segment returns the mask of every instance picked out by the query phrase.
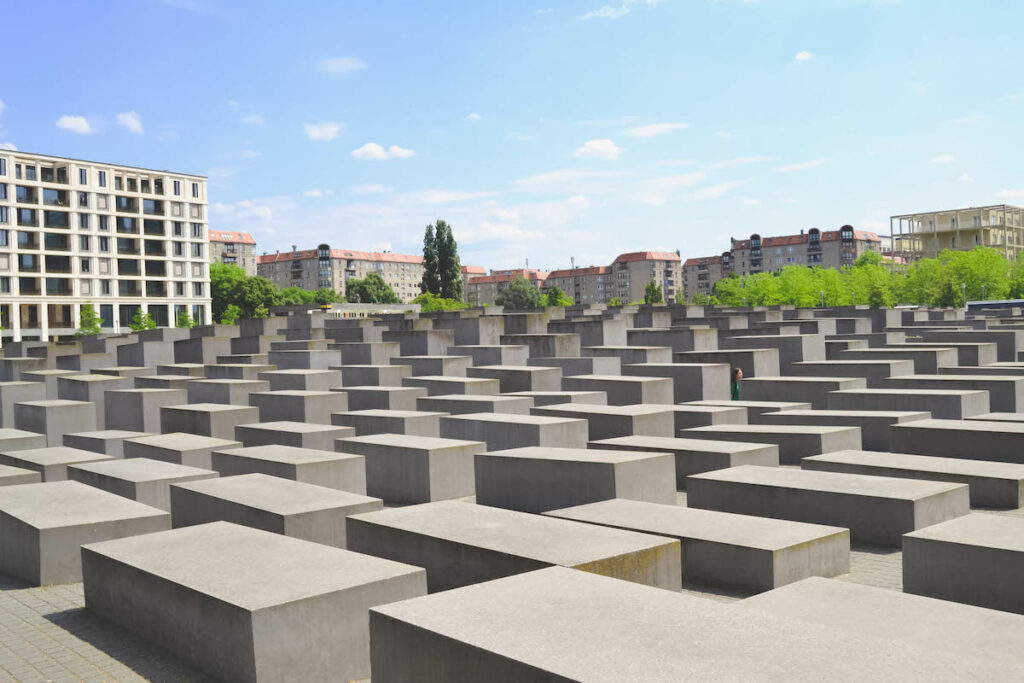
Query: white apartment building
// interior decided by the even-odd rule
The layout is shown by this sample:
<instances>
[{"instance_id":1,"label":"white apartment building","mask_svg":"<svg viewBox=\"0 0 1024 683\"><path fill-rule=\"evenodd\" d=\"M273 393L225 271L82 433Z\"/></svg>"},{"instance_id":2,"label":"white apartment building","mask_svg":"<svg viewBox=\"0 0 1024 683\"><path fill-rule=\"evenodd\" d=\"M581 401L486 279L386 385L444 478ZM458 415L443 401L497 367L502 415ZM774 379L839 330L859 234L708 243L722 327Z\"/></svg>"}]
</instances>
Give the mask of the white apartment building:
<instances>
[{"instance_id":1,"label":"white apartment building","mask_svg":"<svg viewBox=\"0 0 1024 683\"><path fill-rule=\"evenodd\" d=\"M173 326L179 312L186 311L201 323L211 322L207 196L206 177L14 151L0 150L0 316L5 338L21 341L73 334L80 324L80 305L90 303L102 318L104 331L125 331L139 307L148 312L160 326Z\"/></svg>"}]
</instances>

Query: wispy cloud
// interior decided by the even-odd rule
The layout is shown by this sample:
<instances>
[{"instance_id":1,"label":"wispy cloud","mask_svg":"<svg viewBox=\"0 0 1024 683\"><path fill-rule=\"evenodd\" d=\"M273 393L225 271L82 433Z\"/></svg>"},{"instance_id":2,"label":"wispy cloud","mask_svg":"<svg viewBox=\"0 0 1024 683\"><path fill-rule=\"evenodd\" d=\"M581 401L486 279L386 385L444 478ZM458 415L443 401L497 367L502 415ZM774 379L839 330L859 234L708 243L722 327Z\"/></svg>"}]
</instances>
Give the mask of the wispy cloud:
<instances>
[{"instance_id":1,"label":"wispy cloud","mask_svg":"<svg viewBox=\"0 0 1024 683\"><path fill-rule=\"evenodd\" d=\"M735 180L701 188L685 196L684 199L690 201L699 201L717 199L725 195L735 189L749 182L748 180Z\"/></svg>"},{"instance_id":2,"label":"wispy cloud","mask_svg":"<svg viewBox=\"0 0 1024 683\"><path fill-rule=\"evenodd\" d=\"M737 166L769 162L773 160L770 156L745 156L712 163L707 168L714 170L733 167Z\"/></svg>"},{"instance_id":3,"label":"wispy cloud","mask_svg":"<svg viewBox=\"0 0 1024 683\"><path fill-rule=\"evenodd\" d=\"M317 123L303 123L304 133L309 140L327 142L335 139L340 135L345 125L341 122L324 121Z\"/></svg>"},{"instance_id":4,"label":"wispy cloud","mask_svg":"<svg viewBox=\"0 0 1024 683\"><path fill-rule=\"evenodd\" d=\"M635 6L653 6L659 4L660 0L623 0L617 5L605 5L584 14L581 18L585 20L598 18L603 19L617 19L625 16L631 13Z\"/></svg>"},{"instance_id":5,"label":"wispy cloud","mask_svg":"<svg viewBox=\"0 0 1024 683\"><path fill-rule=\"evenodd\" d=\"M652 124L631 128L625 131L625 135L636 138L651 138L687 128L690 124L683 122L667 122L663 123Z\"/></svg>"},{"instance_id":6,"label":"wispy cloud","mask_svg":"<svg viewBox=\"0 0 1024 683\"><path fill-rule=\"evenodd\" d=\"M329 189L323 190L325 189L314 188L303 192L303 196L309 198L321 198L334 195L334 191Z\"/></svg>"},{"instance_id":7,"label":"wispy cloud","mask_svg":"<svg viewBox=\"0 0 1024 683\"><path fill-rule=\"evenodd\" d=\"M476 112L472 112L466 116L466 120L475 122L481 120L481 115Z\"/></svg>"},{"instance_id":8,"label":"wispy cloud","mask_svg":"<svg viewBox=\"0 0 1024 683\"><path fill-rule=\"evenodd\" d=\"M956 158L951 154L947 153L943 153L931 158L930 163L935 164L944 164L953 162Z\"/></svg>"},{"instance_id":9,"label":"wispy cloud","mask_svg":"<svg viewBox=\"0 0 1024 683\"><path fill-rule=\"evenodd\" d=\"M608 160L614 160L618 159L624 149L618 147L611 139L594 139L586 142L574 151L573 155L578 158L592 158Z\"/></svg>"},{"instance_id":10,"label":"wispy cloud","mask_svg":"<svg viewBox=\"0 0 1024 683\"><path fill-rule=\"evenodd\" d=\"M1000 198L1005 199L1024 199L1024 189L1008 189L997 192L997 196Z\"/></svg>"},{"instance_id":11,"label":"wispy cloud","mask_svg":"<svg viewBox=\"0 0 1024 683\"><path fill-rule=\"evenodd\" d=\"M409 199L428 204L442 204L457 203L497 196L501 193L490 191L482 191L474 192L454 190L424 190L410 195Z\"/></svg>"},{"instance_id":12,"label":"wispy cloud","mask_svg":"<svg viewBox=\"0 0 1024 683\"><path fill-rule=\"evenodd\" d=\"M801 51L796 54L794 59L797 61L809 61L813 60L815 56L812 52L806 51Z\"/></svg>"},{"instance_id":13,"label":"wispy cloud","mask_svg":"<svg viewBox=\"0 0 1024 683\"><path fill-rule=\"evenodd\" d=\"M381 184L362 184L351 187L350 191L356 194L384 194L392 191L392 188L386 186Z\"/></svg>"},{"instance_id":14,"label":"wispy cloud","mask_svg":"<svg viewBox=\"0 0 1024 683\"><path fill-rule=\"evenodd\" d=\"M985 120L985 116L980 114L974 114L959 117L952 119L949 123L956 125L967 125L980 123Z\"/></svg>"},{"instance_id":15,"label":"wispy cloud","mask_svg":"<svg viewBox=\"0 0 1024 683\"><path fill-rule=\"evenodd\" d=\"M674 199L679 198L679 191L694 187L704 180L708 174L702 171L696 171L691 173L652 178L641 182L637 191L632 199L640 203L655 206L661 206Z\"/></svg>"},{"instance_id":16,"label":"wispy cloud","mask_svg":"<svg viewBox=\"0 0 1024 683\"><path fill-rule=\"evenodd\" d=\"M406 148L395 145L386 148L376 143L369 142L354 150L349 155L358 160L369 160L374 161L378 160L401 159L409 158L415 155L415 150Z\"/></svg>"},{"instance_id":17,"label":"wispy cloud","mask_svg":"<svg viewBox=\"0 0 1024 683\"><path fill-rule=\"evenodd\" d=\"M57 128L69 131L74 133L83 135L95 132L86 118L82 116L64 115L59 118L55 124Z\"/></svg>"},{"instance_id":18,"label":"wispy cloud","mask_svg":"<svg viewBox=\"0 0 1024 683\"><path fill-rule=\"evenodd\" d=\"M0 143L0 150L11 151L17 151L17 147L14 143L10 142Z\"/></svg>"},{"instance_id":19,"label":"wispy cloud","mask_svg":"<svg viewBox=\"0 0 1024 683\"><path fill-rule=\"evenodd\" d=\"M3 115L5 109L5 105L3 101L4 100L0 100L0 115Z\"/></svg>"},{"instance_id":20,"label":"wispy cloud","mask_svg":"<svg viewBox=\"0 0 1024 683\"><path fill-rule=\"evenodd\" d=\"M261 151L252 149L243 149L238 152L238 156L243 159L253 159L261 157L263 153Z\"/></svg>"},{"instance_id":21,"label":"wispy cloud","mask_svg":"<svg viewBox=\"0 0 1024 683\"><path fill-rule=\"evenodd\" d=\"M771 171L780 173L801 171L822 166L829 163L832 160L829 158L811 160L785 165L774 167Z\"/></svg>"},{"instance_id":22,"label":"wispy cloud","mask_svg":"<svg viewBox=\"0 0 1024 683\"><path fill-rule=\"evenodd\" d=\"M337 75L343 75L366 69L367 65L363 60L353 57L337 57L322 60L318 63L318 67L321 72Z\"/></svg>"},{"instance_id":23,"label":"wispy cloud","mask_svg":"<svg viewBox=\"0 0 1024 683\"><path fill-rule=\"evenodd\" d=\"M257 126L263 125L265 121L263 116L254 114L243 116L240 120L240 122L246 125Z\"/></svg>"},{"instance_id":24,"label":"wispy cloud","mask_svg":"<svg viewBox=\"0 0 1024 683\"><path fill-rule=\"evenodd\" d=\"M970 184L975 182L973 178L969 174L965 173L959 176L958 179L961 183Z\"/></svg>"},{"instance_id":25,"label":"wispy cloud","mask_svg":"<svg viewBox=\"0 0 1024 683\"><path fill-rule=\"evenodd\" d=\"M119 113L115 116L118 124L126 128L130 131L139 135L143 134L143 128L140 116L135 110Z\"/></svg>"}]
</instances>

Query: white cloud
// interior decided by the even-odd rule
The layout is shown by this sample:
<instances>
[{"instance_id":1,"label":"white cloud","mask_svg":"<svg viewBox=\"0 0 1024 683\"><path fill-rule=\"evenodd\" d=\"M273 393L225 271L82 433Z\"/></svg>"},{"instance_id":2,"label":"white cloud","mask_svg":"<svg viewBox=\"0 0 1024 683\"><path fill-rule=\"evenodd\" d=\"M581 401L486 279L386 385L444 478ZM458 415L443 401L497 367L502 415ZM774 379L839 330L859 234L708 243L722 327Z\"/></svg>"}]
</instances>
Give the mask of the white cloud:
<instances>
[{"instance_id":1,"label":"white cloud","mask_svg":"<svg viewBox=\"0 0 1024 683\"><path fill-rule=\"evenodd\" d=\"M2 115L4 113L5 107L3 100L0 100L0 115Z\"/></svg>"},{"instance_id":2,"label":"white cloud","mask_svg":"<svg viewBox=\"0 0 1024 683\"><path fill-rule=\"evenodd\" d=\"M332 190L323 190L318 188L314 188L303 192L303 197L314 198L322 198L328 196L332 196L335 192Z\"/></svg>"},{"instance_id":3,"label":"white cloud","mask_svg":"<svg viewBox=\"0 0 1024 683\"><path fill-rule=\"evenodd\" d=\"M78 134L90 134L94 132L86 118L82 116L63 115L56 122L56 127Z\"/></svg>"},{"instance_id":4,"label":"white cloud","mask_svg":"<svg viewBox=\"0 0 1024 683\"><path fill-rule=\"evenodd\" d=\"M352 57L339 57L321 60L318 65L319 70L326 73L343 75L362 70L367 67L366 63L360 59Z\"/></svg>"},{"instance_id":5,"label":"white cloud","mask_svg":"<svg viewBox=\"0 0 1024 683\"><path fill-rule=\"evenodd\" d=\"M968 115L952 119L949 123L956 125L967 125L979 123L985 120L985 116L978 114Z\"/></svg>"},{"instance_id":6,"label":"white cloud","mask_svg":"<svg viewBox=\"0 0 1024 683\"><path fill-rule=\"evenodd\" d=\"M254 114L252 115L247 115L241 118L240 122L247 125L258 126L263 125L265 121L263 116Z\"/></svg>"},{"instance_id":7,"label":"white cloud","mask_svg":"<svg viewBox=\"0 0 1024 683\"><path fill-rule=\"evenodd\" d=\"M706 178L707 174L702 170L685 174L657 177L642 182L634 198L636 202L656 206L661 206L670 201L678 198L678 192L683 189L694 187Z\"/></svg>"},{"instance_id":8,"label":"white cloud","mask_svg":"<svg viewBox=\"0 0 1024 683\"><path fill-rule=\"evenodd\" d=\"M534 10L534 15L540 16L551 13L554 10L551 8L543 8Z\"/></svg>"},{"instance_id":9,"label":"white cloud","mask_svg":"<svg viewBox=\"0 0 1024 683\"><path fill-rule=\"evenodd\" d=\"M143 128L139 114L135 110L119 113L116 115L116 119L119 124L134 133L139 135L143 134Z\"/></svg>"},{"instance_id":10,"label":"white cloud","mask_svg":"<svg viewBox=\"0 0 1024 683\"><path fill-rule=\"evenodd\" d=\"M237 100L232 99L228 99L226 103L228 107L232 108L236 108L241 105L240 104Z\"/></svg>"},{"instance_id":11,"label":"white cloud","mask_svg":"<svg viewBox=\"0 0 1024 683\"><path fill-rule=\"evenodd\" d=\"M689 166L695 163L692 159L669 159L657 163L657 166L662 167L668 167Z\"/></svg>"},{"instance_id":12,"label":"white cloud","mask_svg":"<svg viewBox=\"0 0 1024 683\"><path fill-rule=\"evenodd\" d=\"M965 173L959 176L958 178L961 182L969 184L975 182L973 178L969 174Z\"/></svg>"},{"instance_id":13,"label":"white cloud","mask_svg":"<svg viewBox=\"0 0 1024 683\"><path fill-rule=\"evenodd\" d=\"M563 169L543 173L516 180L515 185L517 189L529 191L538 191L581 194L599 192L608 188L612 180L624 177L626 173L615 171L604 171L584 169Z\"/></svg>"},{"instance_id":14,"label":"white cloud","mask_svg":"<svg viewBox=\"0 0 1024 683\"><path fill-rule=\"evenodd\" d=\"M805 170L818 167L826 164L830 162L831 158L824 158L820 159L812 160L775 167L771 170L775 172L791 172Z\"/></svg>"},{"instance_id":15,"label":"white cloud","mask_svg":"<svg viewBox=\"0 0 1024 683\"><path fill-rule=\"evenodd\" d=\"M638 138L648 138L660 136L675 131L687 128L690 124L683 122L668 122L664 123L653 124L631 128L624 132L628 136Z\"/></svg>"},{"instance_id":16,"label":"white cloud","mask_svg":"<svg viewBox=\"0 0 1024 683\"><path fill-rule=\"evenodd\" d=\"M176 130L168 128L161 131L157 136L157 140L161 142L177 141L179 138L179 134Z\"/></svg>"},{"instance_id":17,"label":"white cloud","mask_svg":"<svg viewBox=\"0 0 1024 683\"><path fill-rule=\"evenodd\" d=\"M783 202L781 203L788 204L795 204L797 200L790 198L784 198L780 200Z\"/></svg>"},{"instance_id":18,"label":"white cloud","mask_svg":"<svg viewBox=\"0 0 1024 683\"><path fill-rule=\"evenodd\" d=\"M304 123L303 126L305 134L309 140L326 142L336 139L341 133L345 125L340 122L323 121L318 123Z\"/></svg>"},{"instance_id":19,"label":"white cloud","mask_svg":"<svg viewBox=\"0 0 1024 683\"><path fill-rule=\"evenodd\" d=\"M482 118L479 114L475 112L471 112L470 114L465 117L469 121L478 121Z\"/></svg>"},{"instance_id":20,"label":"white cloud","mask_svg":"<svg viewBox=\"0 0 1024 683\"><path fill-rule=\"evenodd\" d=\"M1008 190L1003 190L997 193L997 197L1004 199L1020 199L1024 198L1024 189L1006 189Z\"/></svg>"},{"instance_id":21,"label":"white cloud","mask_svg":"<svg viewBox=\"0 0 1024 683\"><path fill-rule=\"evenodd\" d=\"M740 199L742 204L747 205L757 205L761 203L759 199L747 197Z\"/></svg>"},{"instance_id":22,"label":"white cloud","mask_svg":"<svg viewBox=\"0 0 1024 683\"><path fill-rule=\"evenodd\" d=\"M955 158L952 154L947 153L943 153L936 156L931 159L929 163L938 164L942 164L954 162Z\"/></svg>"},{"instance_id":23,"label":"white cloud","mask_svg":"<svg viewBox=\"0 0 1024 683\"><path fill-rule=\"evenodd\" d=\"M772 157L762 156L748 156L746 157L740 157L713 163L708 166L709 169L722 169L737 166L768 162L772 161Z\"/></svg>"},{"instance_id":24,"label":"white cloud","mask_svg":"<svg viewBox=\"0 0 1024 683\"><path fill-rule=\"evenodd\" d=\"M381 194L391 192L392 188L379 184L363 184L351 187L350 191L356 194Z\"/></svg>"},{"instance_id":25,"label":"white cloud","mask_svg":"<svg viewBox=\"0 0 1024 683\"><path fill-rule=\"evenodd\" d=\"M814 59L814 54L808 51L800 51L795 56L795 61L809 61Z\"/></svg>"},{"instance_id":26,"label":"white cloud","mask_svg":"<svg viewBox=\"0 0 1024 683\"><path fill-rule=\"evenodd\" d=\"M409 158L415 155L415 150L401 147L393 145L386 149L377 143L369 142L356 149L352 150L351 156L358 160L375 160L404 159Z\"/></svg>"},{"instance_id":27,"label":"white cloud","mask_svg":"<svg viewBox=\"0 0 1024 683\"><path fill-rule=\"evenodd\" d=\"M619 147L610 139L595 139L588 141L574 151L573 155L578 158L594 158L608 160L614 160L618 159L623 150Z\"/></svg>"},{"instance_id":28,"label":"white cloud","mask_svg":"<svg viewBox=\"0 0 1024 683\"><path fill-rule=\"evenodd\" d=\"M262 152L258 150L249 149L245 149L238 152L238 156L244 159L253 159L262 156Z\"/></svg>"},{"instance_id":29,"label":"white cloud","mask_svg":"<svg viewBox=\"0 0 1024 683\"><path fill-rule=\"evenodd\" d=\"M697 201L715 199L720 198L732 190L747 183L747 180L736 180L722 183L715 185L702 188L685 196L684 199L692 201Z\"/></svg>"},{"instance_id":30,"label":"white cloud","mask_svg":"<svg viewBox=\"0 0 1024 683\"><path fill-rule=\"evenodd\" d=\"M491 191L472 192L453 190L424 190L413 195L411 199L428 204L433 204L456 203L497 196L499 193Z\"/></svg>"},{"instance_id":31,"label":"white cloud","mask_svg":"<svg viewBox=\"0 0 1024 683\"><path fill-rule=\"evenodd\" d=\"M605 5L599 8L586 13L581 18L585 20L595 18L612 19L620 18L629 14L635 6L640 5L654 6L662 0L623 0L619 5Z\"/></svg>"},{"instance_id":32,"label":"white cloud","mask_svg":"<svg viewBox=\"0 0 1024 683\"><path fill-rule=\"evenodd\" d=\"M17 151L17 148L15 144L10 142L0 143L0 150L13 151Z\"/></svg>"},{"instance_id":33,"label":"white cloud","mask_svg":"<svg viewBox=\"0 0 1024 683\"><path fill-rule=\"evenodd\" d=\"M510 140L521 141L531 141L537 139L533 136L513 131L508 133L506 137Z\"/></svg>"}]
</instances>

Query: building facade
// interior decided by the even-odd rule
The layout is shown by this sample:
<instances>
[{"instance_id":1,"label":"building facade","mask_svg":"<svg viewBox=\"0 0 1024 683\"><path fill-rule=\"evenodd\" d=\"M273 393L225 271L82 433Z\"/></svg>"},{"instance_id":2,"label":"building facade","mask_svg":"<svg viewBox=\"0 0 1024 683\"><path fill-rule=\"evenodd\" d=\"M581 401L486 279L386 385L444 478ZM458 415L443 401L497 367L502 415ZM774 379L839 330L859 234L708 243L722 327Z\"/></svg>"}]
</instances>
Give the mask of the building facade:
<instances>
[{"instance_id":1,"label":"building facade","mask_svg":"<svg viewBox=\"0 0 1024 683\"><path fill-rule=\"evenodd\" d=\"M274 282L282 289L293 286L309 290L328 288L342 296L346 295L346 282L352 278L363 279L370 273L378 273L403 302L408 302L420 294L419 286L423 273L423 258L418 255L395 254L390 252L368 252L334 249L323 243L315 249L282 252L257 256L257 274Z\"/></svg>"},{"instance_id":2,"label":"building facade","mask_svg":"<svg viewBox=\"0 0 1024 683\"><path fill-rule=\"evenodd\" d=\"M45 339L74 333L79 326L81 305L89 302L101 316L104 331L125 331L140 307L162 326L173 325L178 313L187 312L201 324L211 321L206 177L15 151L0 150L0 317L4 337L15 340Z\"/></svg>"},{"instance_id":3,"label":"building facade","mask_svg":"<svg viewBox=\"0 0 1024 683\"><path fill-rule=\"evenodd\" d=\"M584 268L575 268L551 271L547 279L547 287L556 286L563 291L578 304L604 303L614 297L615 283L612 266L591 266Z\"/></svg>"},{"instance_id":4,"label":"building facade","mask_svg":"<svg viewBox=\"0 0 1024 683\"><path fill-rule=\"evenodd\" d=\"M614 293L609 298L618 297L622 303L639 302L643 301L647 284L652 281L662 288L664 301L672 301L677 292L682 291L682 283L681 258L679 252L665 252L644 251L619 254L611 265L614 282Z\"/></svg>"},{"instance_id":5,"label":"building facade","mask_svg":"<svg viewBox=\"0 0 1024 683\"><path fill-rule=\"evenodd\" d=\"M722 255L687 259L683 264L682 269L683 295L688 302L697 294L710 295L715 282L723 278L731 269L731 253L727 252Z\"/></svg>"},{"instance_id":6,"label":"building facade","mask_svg":"<svg viewBox=\"0 0 1024 683\"><path fill-rule=\"evenodd\" d=\"M239 265L249 277L256 275L256 243L251 234L243 232L209 230L210 263L221 263Z\"/></svg>"},{"instance_id":7,"label":"building facade","mask_svg":"<svg viewBox=\"0 0 1024 683\"><path fill-rule=\"evenodd\" d=\"M496 303L496 299L515 278L522 277L539 289L544 289L548 278L548 272L532 269L513 269L509 270L492 270L490 275L468 277L465 293L466 302L474 306L478 306Z\"/></svg>"},{"instance_id":8,"label":"building facade","mask_svg":"<svg viewBox=\"0 0 1024 683\"><path fill-rule=\"evenodd\" d=\"M1008 259L1016 259L1024 246L1024 208L1010 205L1000 204L987 206L892 216L890 220L890 238L893 257L905 263L912 263L923 258L934 258L944 250L969 250L981 245L998 250Z\"/></svg>"}]
</instances>

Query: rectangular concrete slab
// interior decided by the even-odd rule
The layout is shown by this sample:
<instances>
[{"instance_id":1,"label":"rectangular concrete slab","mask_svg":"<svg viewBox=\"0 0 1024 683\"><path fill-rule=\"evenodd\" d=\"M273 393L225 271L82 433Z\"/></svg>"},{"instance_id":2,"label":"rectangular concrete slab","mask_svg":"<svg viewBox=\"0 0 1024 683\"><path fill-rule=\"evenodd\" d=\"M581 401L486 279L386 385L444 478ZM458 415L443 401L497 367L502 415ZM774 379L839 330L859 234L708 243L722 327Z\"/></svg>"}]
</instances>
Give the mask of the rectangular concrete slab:
<instances>
[{"instance_id":1,"label":"rectangular concrete slab","mask_svg":"<svg viewBox=\"0 0 1024 683\"><path fill-rule=\"evenodd\" d=\"M442 417L440 421L441 437L485 442L489 451L532 446L542 446L576 448L584 448L587 441L588 425L587 420L527 415L513 415L479 413L475 414Z\"/></svg>"},{"instance_id":2,"label":"rectangular concrete slab","mask_svg":"<svg viewBox=\"0 0 1024 683\"><path fill-rule=\"evenodd\" d=\"M690 476L688 483L687 504L692 507L850 528L853 543L899 548L904 533L969 513L967 485L852 474L751 466L743 466Z\"/></svg>"},{"instance_id":3,"label":"rectangular concrete slab","mask_svg":"<svg viewBox=\"0 0 1024 683\"><path fill-rule=\"evenodd\" d=\"M675 538L681 542L683 583L758 592L765 591L812 576L830 577L850 572L849 531L844 528L668 505L619 498L547 512L549 516Z\"/></svg>"},{"instance_id":4,"label":"rectangular concrete slab","mask_svg":"<svg viewBox=\"0 0 1024 683\"><path fill-rule=\"evenodd\" d=\"M349 549L426 568L429 592L436 592L557 565L674 590L680 589L679 541L639 533L605 528L514 511L455 501L443 501L351 516L347 520Z\"/></svg>"},{"instance_id":5,"label":"rectangular concrete slab","mask_svg":"<svg viewBox=\"0 0 1024 683\"><path fill-rule=\"evenodd\" d=\"M780 464L798 464L803 457L839 450L861 449L860 427L843 427L812 425L772 425L768 424L730 425L725 424L693 428L679 431L680 438L770 443L779 446Z\"/></svg>"},{"instance_id":6,"label":"rectangular concrete slab","mask_svg":"<svg viewBox=\"0 0 1024 683\"><path fill-rule=\"evenodd\" d=\"M237 425L235 432L236 437L245 447L275 444L322 450L332 450L335 439L356 435L355 430L350 427L291 421L275 421L244 425Z\"/></svg>"},{"instance_id":7,"label":"rectangular concrete slab","mask_svg":"<svg viewBox=\"0 0 1024 683\"><path fill-rule=\"evenodd\" d=\"M218 521L224 521L340 548L346 548L345 519L348 515L379 510L384 506L380 499L263 474L256 473L218 479L176 484L170 488L170 508L173 526L177 528Z\"/></svg>"},{"instance_id":8,"label":"rectangular concrete slab","mask_svg":"<svg viewBox=\"0 0 1024 683\"><path fill-rule=\"evenodd\" d=\"M598 406L582 404L564 404L552 406L534 408L529 412L533 415L553 417L584 419L588 421L588 440L594 440L623 436L638 435L672 437L675 432L673 406L657 405Z\"/></svg>"},{"instance_id":9,"label":"rectangular concrete slab","mask_svg":"<svg viewBox=\"0 0 1024 683\"><path fill-rule=\"evenodd\" d=\"M145 458L131 458L75 464L67 467L68 479L75 481L169 512L171 508L170 489L171 484L219 477L215 471Z\"/></svg>"},{"instance_id":10,"label":"rectangular concrete slab","mask_svg":"<svg viewBox=\"0 0 1024 683\"><path fill-rule=\"evenodd\" d=\"M161 407L161 432L165 434L175 432L182 432L222 439L231 440L235 435L235 427L241 424L250 424L259 421L259 409L255 407L207 403Z\"/></svg>"},{"instance_id":11,"label":"rectangular concrete slab","mask_svg":"<svg viewBox=\"0 0 1024 683\"><path fill-rule=\"evenodd\" d=\"M124 442L124 458L141 457L205 469L212 469L211 453L215 450L222 450L241 447L241 442L233 440L215 438L186 433L170 433L129 439Z\"/></svg>"},{"instance_id":12,"label":"rectangular concrete slab","mask_svg":"<svg viewBox=\"0 0 1024 683\"><path fill-rule=\"evenodd\" d=\"M6 465L0 465L0 486L7 486L34 483L42 482L42 476L38 471Z\"/></svg>"},{"instance_id":13,"label":"rectangular concrete slab","mask_svg":"<svg viewBox=\"0 0 1024 683\"><path fill-rule=\"evenodd\" d=\"M477 454L475 460L476 502L483 505L536 513L615 498L623 498L657 503L674 504L676 500L675 473L675 457L672 453L600 449L584 449L529 447Z\"/></svg>"},{"instance_id":14,"label":"rectangular concrete slab","mask_svg":"<svg viewBox=\"0 0 1024 683\"><path fill-rule=\"evenodd\" d=\"M968 459L977 459L1024 464L1024 423L1004 421L958 420L933 420L916 421L904 424L894 425L891 432L892 450L898 452Z\"/></svg>"},{"instance_id":15,"label":"rectangular concrete slab","mask_svg":"<svg viewBox=\"0 0 1024 683\"><path fill-rule=\"evenodd\" d=\"M368 608L424 594L423 570L306 541L223 522L218 522L88 546L82 550L86 607L92 613L119 624L198 666L208 674L225 680L260 681L356 680L369 677Z\"/></svg>"},{"instance_id":16,"label":"rectangular concrete slab","mask_svg":"<svg viewBox=\"0 0 1024 683\"><path fill-rule=\"evenodd\" d=\"M364 459L358 455L277 445L265 445L252 447L213 451L211 467L225 477L253 473L261 473L293 480L365 495L366 485Z\"/></svg>"},{"instance_id":17,"label":"rectangular concrete slab","mask_svg":"<svg viewBox=\"0 0 1024 683\"><path fill-rule=\"evenodd\" d=\"M0 452L0 464L27 469L40 473L43 481L62 481L68 479L67 472L67 466L75 464L115 460L110 456L76 448L61 446L55 446L36 449Z\"/></svg>"},{"instance_id":18,"label":"rectangular concrete slab","mask_svg":"<svg viewBox=\"0 0 1024 683\"><path fill-rule=\"evenodd\" d=\"M168 513L71 480L0 487L0 572L37 585L79 582L82 578L81 548L83 544L170 529L170 517Z\"/></svg>"},{"instance_id":19,"label":"rectangular concrete slab","mask_svg":"<svg viewBox=\"0 0 1024 683\"><path fill-rule=\"evenodd\" d=\"M64 434L63 445L84 450L88 450L118 458L124 458L123 442L127 439L149 436L150 433L126 430L100 430L102 431L85 432L74 434Z\"/></svg>"},{"instance_id":20,"label":"rectangular concrete slab","mask_svg":"<svg viewBox=\"0 0 1024 683\"><path fill-rule=\"evenodd\" d=\"M352 428L357 436L382 433L401 434L415 436L440 437L440 418L447 414L440 412L384 410L364 410L362 411L336 412L331 417L332 424Z\"/></svg>"},{"instance_id":21,"label":"rectangular concrete slab","mask_svg":"<svg viewBox=\"0 0 1024 683\"><path fill-rule=\"evenodd\" d=\"M454 395L425 396L416 400L416 410L438 412L452 415L488 412L523 415L529 414L534 402L532 398L524 396L494 395L473 395L458 394Z\"/></svg>"},{"instance_id":22,"label":"rectangular concrete slab","mask_svg":"<svg viewBox=\"0 0 1024 683\"><path fill-rule=\"evenodd\" d=\"M887 452L891 450L891 425L931 418L929 412L901 411L878 411L868 410L862 411L848 410L793 410L774 413L766 413L762 415L762 423L768 424L839 426L859 427L861 431L862 447L866 450Z\"/></svg>"}]
</instances>

